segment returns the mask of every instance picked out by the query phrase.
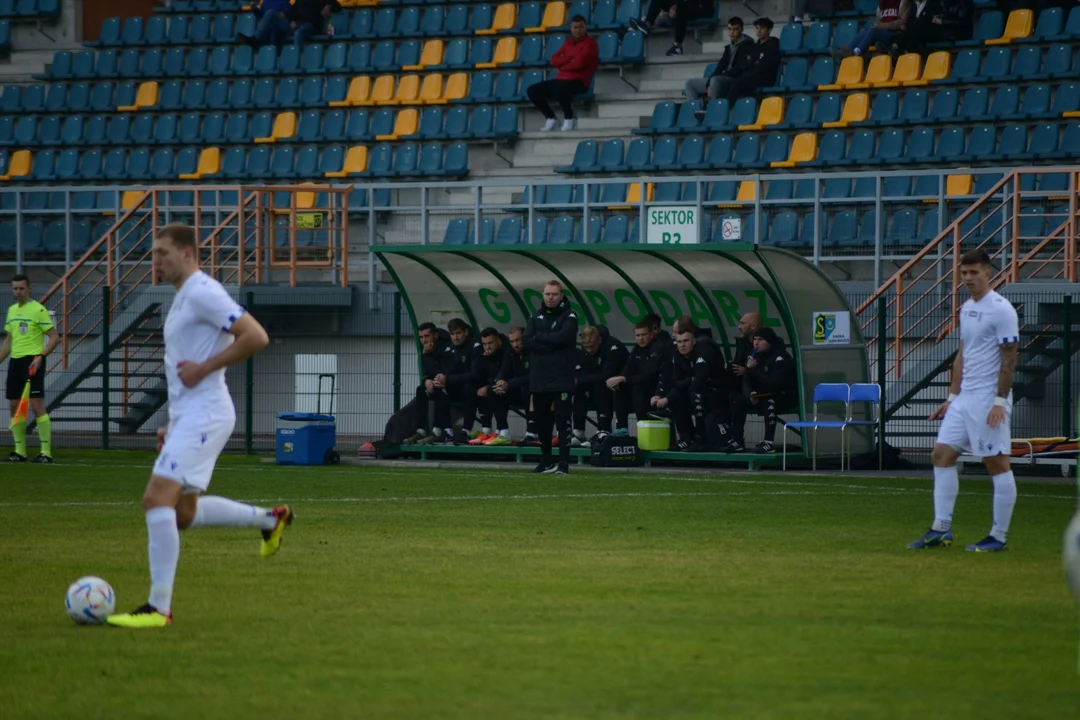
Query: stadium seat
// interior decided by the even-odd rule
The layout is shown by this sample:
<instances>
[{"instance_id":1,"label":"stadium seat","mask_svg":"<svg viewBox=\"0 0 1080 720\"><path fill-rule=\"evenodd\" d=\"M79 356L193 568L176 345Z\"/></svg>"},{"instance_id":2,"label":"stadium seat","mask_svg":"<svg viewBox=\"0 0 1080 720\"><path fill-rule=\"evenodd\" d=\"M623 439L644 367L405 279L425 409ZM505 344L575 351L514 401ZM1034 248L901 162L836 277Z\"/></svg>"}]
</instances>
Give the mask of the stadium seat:
<instances>
[{"instance_id":1,"label":"stadium seat","mask_svg":"<svg viewBox=\"0 0 1080 720\"><path fill-rule=\"evenodd\" d=\"M872 87L877 87L883 83L889 82L892 76L893 70L893 59L891 55L885 54L880 54L873 57L867 65L865 77L860 81L847 85L848 89L868 89Z\"/></svg>"},{"instance_id":2,"label":"stadium seat","mask_svg":"<svg viewBox=\"0 0 1080 720\"><path fill-rule=\"evenodd\" d=\"M816 87L820 91L824 91L843 90L860 83L864 75L864 61L863 57L854 55L844 58L840 65L835 81Z\"/></svg>"},{"instance_id":3,"label":"stadium seat","mask_svg":"<svg viewBox=\"0 0 1080 720\"><path fill-rule=\"evenodd\" d=\"M121 106L116 109L121 112L136 112L142 109L153 107L158 104L159 86L156 81L148 81L139 84L134 104Z\"/></svg>"},{"instance_id":4,"label":"stadium seat","mask_svg":"<svg viewBox=\"0 0 1080 720\"><path fill-rule=\"evenodd\" d=\"M1041 9L1032 34L1027 36L1014 38L1014 42L1021 43L1044 42L1062 33L1064 26L1064 10L1058 6Z\"/></svg>"},{"instance_id":5,"label":"stadium seat","mask_svg":"<svg viewBox=\"0 0 1080 720\"><path fill-rule=\"evenodd\" d=\"M1004 33L1005 26L1004 17L1000 11L993 10L984 12L979 15L973 35L970 40L954 41L950 44L957 47L974 46L981 46L988 40L1001 37Z\"/></svg>"},{"instance_id":6,"label":"stadium seat","mask_svg":"<svg viewBox=\"0 0 1080 720\"><path fill-rule=\"evenodd\" d=\"M869 115L869 95L866 93L854 93L847 96L840 119L833 122L824 122L821 126L826 129L847 127L854 123L866 121Z\"/></svg>"},{"instance_id":7,"label":"stadium seat","mask_svg":"<svg viewBox=\"0 0 1080 720\"><path fill-rule=\"evenodd\" d=\"M984 116L987 112L989 101L989 92L984 88L969 88L964 94L960 107L956 115L956 119L961 121L968 122L974 121L976 118Z\"/></svg>"},{"instance_id":8,"label":"stadium seat","mask_svg":"<svg viewBox=\"0 0 1080 720\"><path fill-rule=\"evenodd\" d=\"M515 245L521 243L522 237L522 221L520 217L514 216L510 216L500 220L494 239L494 243L498 245Z\"/></svg>"},{"instance_id":9,"label":"stadium seat","mask_svg":"<svg viewBox=\"0 0 1080 720\"><path fill-rule=\"evenodd\" d=\"M740 136L734 150L731 160L715 167L714 169L733 169L748 165L756 164L760 155L761 145L761 139L759 134L746 134Z\"/></svg>"},{"instance_id":10,"label":"stadium seat","mask_svg":"<svg viewBox=\"0 0 1080 720\"><path fill-rule=\"evenodd\" d=\"M498 33L512 30L515 26L517 21L517 5L514 3L502 3L495 10L494 16L489 27L475 30L477 35L494 35Z\"/></svg>"},{"instance_id":11,"label":"stadium seat","mask_svg":"<svg viewBox=\"0 0 1080 720\"><path fill-rule=\"evenodd\" d=\"M411 74L400 77L392 98L383 99L377 104L384 105L408 105L417 104L419 100L420 80L419 75ZM373 90L373 98L377 91Z\"/></svg>"},{"instance_id":12,"label":"stadium seat","mask_svg":"<svg viewBox=\"0 0 1080 720\"><path fill-rule=\"evenodd\" d=\"M363 175L367 172L369 159L369 155L367 146L359 145L349 147L340 171L329 171L324 173L325 177L330 178L346 178L352 176L359 176Z\"/></svg>"},{"instance_id":13,"label":"stadium seat","mask_svg":"<svg viewBox=\"0 0 1080 720\"><path fill-rule=\"evenodd\" d=\"M959 96L955 90L950 89L936 91L926 117L920 120L912 121L920 124L925 123L934 124L951 122L957 115Z\"/></svg>"},{"instance_id":14,"label":"stadium seat","mask_svg":"<svg viewBox=\"0 0 1080 720\"><path fill-rule=\"evenodd\" d=\"M196 169L190 173L183 173L179 174L179 179L184 180L200 180L205 177L212 176L220 172L221 164L221 153L220 148L214 147L205 147L200 152Z\"/></svg>"},{"instance_id":15,"label":"stadium seat","mask_svg":"<svg viewBox=\"0 0 1080 720\"><path fill-rule=\"evenodd\" d=\"M890 79L880 82L874 82L873 88L894 88L903 86L909 83L920 81L922 66L922 57L917 53L906 53L898 57Z\"/></svg>"},{"instance_id":16,"label":"stadium seat","mask_svg":"<svg viewBox=\"0 0 1080 720\"><path fill-rule=\"evenodd\" d=\"M679 106L674 102L670 101L663 101L655 104L648 128L635 128L631 131L636 134L660 134L672 131L675 126L677 118Z\"/></svg>"},{"instance_id":17,"label":"stadium seat","mask_svg":"<svg viewBox=\"0 0 1080 720\"><path fill-rule=\"evenodd\" d=\"M783 122L776 129L796 129L813 127L812 119L813 107L813 99L810 95L801 94L791 97L787 102Z\"/></svg>"},{"instance_id":18,"label":"stadium seat","mask_svg":"<svg viewBox=\"0 0 1080 720\"><path fill-rule=\"evenodd\" d=\"M414 132L401 135L404 139L436 139L442 134L444 119L444 113L442 108L436 107L425 108L421 114L416 128ZM397 118L395 118L395 133L397 130Z\"/></svg>"},{"instance_id":19,"label":"stadium seat","mask_svg":"<svg viewBox=\"0 0 1080 720\"><path fill-rule=\"evenodd\" d=\"M296 133L297 117L294 112L289 111L280 113L274 117L272 128L269 134L262 136L256 135L252 141L257 144L270 143L274 143L282 139L293 137Z\"/></svg>"},{"instance_id":20,"label":"stadium seat","mask_svg":"<svg viewBox=\"0 0 1080 720\"><path fill-rule=\"evenodd\" d=\"M809 72L809 65L806 58L788 58L784 63L782 69L782 79L776 86L763 88L762 92L766 94L775 94L789 90L802 89L806 86Z\"/></svg>"},{"instance_id":21,"label":"stadium seat","mask_svg":"<svg viewBox=\"0 0 1080 720\"><path fill-rule=\"evenodd\" d=\"M599 151L597 167L596 172L612 172L623 163L624 151L624 143L622 139L618 138L613 138L604 142ZM668 140L672 149L671 154L671 161L674 161L675 150L678 141L674 138L665 138L661 141Z\"/></svg>"},{"instance_id":22,"label":"stadium seat","mask_svg":"<svg viewBox=\"0 0 1080 720\"><path fill-rule=\"evenodd\" d=\"M504 37L499 39L494 51L492 58L489 62L477 62L474 66L478 69L493 69L501 66L513 64L516 60L518 55L518 39L515 37Z\"/></svg>"},{"instance_id":23,"label":"stadium seat","mask_svg":"<svg viewBox=\"0 0 1080 720\"><path fill-rule=\"evenodd\" d=\"M777 96L764 98L759 105L756 121L751 123L738 125L738 131L758 131L770 126L781 124L784 114L784 98Z\"/></svg>"},{"instance_id":24,"label":"stadium seat","mask_svg":"<svg viewBox=\"0 0 1080 720\"><path fill-rule=\"evenodd\" d=\"M1004 125L996 146L979 156L979 159L988 161L1017 160L1027 155L1028 139L1028 131L1024 125L1014 124ZM969 143L969 154L975 153ZM972 137L972 144L976 140Z\"/></svg>"},{"instance_id":25,"label":"stadium seat","mask_svg":"<svg viewBox=\"0 0 1080 720\"><path fill-rule=\"evenodd\" d=\"M419 126L419 111L414 108L405 108L398 112L395 118L393 130L389 133L385 134L376 135L375 140L380 142L393 141L400 139L405 136L411 136L417 134Z\"/></svg>"},{"instance_id":26,"label":"stadium seat","mask_svg":"<svg viewBox=\"0 0 1080 720\"><path fill-rule=\"evenodd\" d=\"M441 39L433 39L425 41L419 62L413 65L403 66L403 71L419 71L441 65L443 61L445 49L445 42Z\"/></svg>"},{"instance_id":27,"label":"stadium seat","mask_svg":"<svg viewBox=\"0 0 1080 720\"><path fill-rule=\"evenodd\" d=\"M825 167L841 163L844 159L847 145L846 136L841 131L833 130L824 134L818 144L816 159L802 162L803 167ZM846 197L847 190L841 195L826 195L826 197ZM868 131L860 131L867 134L873 139L873 134ZM826 182L826 187L829 187L831 180Z\"/></svg>"},{"instance_id":28,"label":"stadium seat","mask_svg":"<svg viewBox=\"0 0 1080 720\"><path fill-rule=\"evenodd\" d=\"M1010 12L1003 32L999 37L987 39L984 44L989 46L1010 44L1020 38L1026 38L1032 34L1034 21L1034 12L1030 9L1018 9Z\"/></svg>"},{"instance_id":29,"label":"stadium seat","mask_svg":"<svg viewBox=\"0 0 1080 720\"><path fill-rule=\"evenodd\" d=\"M922 74L918 79L908 80L902 83L904 87L920 87L945 81L949 78L952 71L952 55L946 51L939 51L931 53L927 58L922 70Z\"/></svg>"},{"instance_id":30,"label":"stadium seat","mask_svg":"<svg viewBox=\"0 0 1080 720\"><path fill-rule=\"evenodd\" d=\"M575 153L570 165L557 167L554 170L558 173L574 173L591 172L595 171L598 166L598 143L594 140L584 140L579 142L575 150Z\"/></svg>"},{"instance_id":31,"label":"stadium seat","mask_svg":"<svg viewBox=\"0 0 1080 720\"><path fill-rule=\"evenodd\" d=\"M559 0L552 0L544 6L543 14L538 24L531 26L523 26L524 33L546 33L556 28L561 28L568 24L569 20L566 3ZM522 19L519 19L519 25L523 25Z\"/></svg>"},{"instance_id":32,"label":"stadium seat","mask_svg":"<svg viewBox=\"0 0 1080 720\"><path fill-rule=\"evenodd\" d=\"M1059 132L1057 124L1040 124L1033 127L1030 143L1026 152L1015 160L1043 159L1054 157L1057 153Z\"/></svg>"},{"instance_id":33,"label":"stadium seat","mask_svg":"<svg viewBox=\"0 0 1080 720\"><path fill-rule=\"evenodd\" d=\"M778 168L791 168L801 163L815 161L817 154L817 133L809 132L807 133L801 133L795 136L788 159L781 161L772 161L769 167Z\"/></svg>"}]
</instances>

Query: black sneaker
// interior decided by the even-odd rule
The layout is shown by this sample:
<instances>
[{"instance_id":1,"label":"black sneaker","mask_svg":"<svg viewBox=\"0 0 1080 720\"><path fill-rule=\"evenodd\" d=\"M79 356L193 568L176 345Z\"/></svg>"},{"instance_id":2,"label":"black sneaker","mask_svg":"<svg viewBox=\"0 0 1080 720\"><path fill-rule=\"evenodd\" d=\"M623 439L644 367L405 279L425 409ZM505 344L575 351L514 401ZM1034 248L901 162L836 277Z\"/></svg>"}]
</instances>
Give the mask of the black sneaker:
<instances>
[{"instance_id":1,"label":"black sneaker","mask_svg":"<svg viewBox=\"0 0 1080 720\"><path fill-rule=\"evenodd\" d=\"M692 445L689 441L682 440L669 449L672 451L681 452L687 451L691 449Z\"/></svg>"},{"instance_id":2,"label":"black sneaker","mask_svg":"<svg viewBox=\"0 0 1080 720\"><path fill-rule=\"evenodd\" d=\"M569 474L568 464L564 463L559 463L555 469L554 474L558 476L565 476Z\"/></svg>"},{"instance_id":3,"label":"black sneaker","mask_svg":"<svg viewBox=\"0 0 1080 720\"><path fill-rule=\"evenodd\" d=\"M760 454L773 454L776 452L774 444L770 441L765 440L757 444L756 448L756 452Z\"/></svg>"},{"instance_id":4,"label":"black sneaker","mask_svg":"<svg viewBox=\"0 0 1080 720\"><path fill-rule=\"evenodd\" d=\"M241 44L247 45L253 47L257 46L256 42L253 36L250 36L243 33L237 33L237 42Z\"/></svg>"},{"instance_id":5,"label":"black sneaker","mask_svg":"<svg viewBox=\"0 0 1080 720\"><path fill-rule=\"evenodd\" d=\"M682 55L683 51L682 47L678 43L674 43L669 49L666 53L667 56L671 56Z\"/></svg>"},{"instance_id":6,"label":"black sneaker","mask_svg":"<svg viewBox=\"0 0 1080 720\"><path fill-rule=\"evenodd\" d=\"M54 462L52 457L43 453L39 453L32 462L39 464L50 464Z\"/></svg>"},{"instance_id":7,"label":"black sneaker","mask_svg":"<svg viewBox=\"0 0 1080 720\"><path fill-rule=\"evenodd\" d=\"M521 444L524 446L539 446L540 442L538 436L534 434L527 433L523 440Z\"/></svg>"},{"instance_id":8,"label":"black sneaker","mask_svg":"<svg viewBox=\"0 0 1080 720\"><path fill-rule=\"evenodd\" d=\"M9 462L20 463L28 461L28 457L17 453L13 451L8 458Z\"/></svg>"},{"instance_id":9,"label":"black sneaker","mask_svg":"<svg viewBox=\"0 0 1080 720\"><path fill-rule=\"evenodd\" d=\"M535 474L550 474L555 473L557 469L557 465L549 460L541 460L532 472Z\"/></svg>"},{"instance_id":10,"label":"black sneaker","mask_svg":"<svg viewBox=\"0 0 1080 720\"><path fill-rule=\"evenodd\" d=\"M694 112L695 119L699 122L702 122L705 118L707 112L703 109L699 109Z\"/></svg>"},{"instance_id":11,"label":"black sneaker","mask_svg":"<svg viewBox=\"0 0 1080 720\"><path fill-rule=\"evenodd\" d=\"M744 447L739 441L732 439L722 446L720 451L726 453L739 453L744 452Z\"/></svg>"},{"instance_id":12,"label":"black sneaker","mask_svg":"<svg viewBox=\"0 0 1080 720\"><path fill-rule=\"evenodd\" d=\"M631 29L641 33L647 37L649 34L651 29L648 23L644 19L630 18L629 23Z\"/></svg>"},{"instance_id":13,"label":"black sneaker","mask_svg":"<svg viewBox=\"0 0 1080 720\"><path fill-rule=\"evenodd\" d=\"M471 439L469 433L463 430L460 430L452 436L452 443L455 445L468 445Z\"/></svg>"}]
</instances>

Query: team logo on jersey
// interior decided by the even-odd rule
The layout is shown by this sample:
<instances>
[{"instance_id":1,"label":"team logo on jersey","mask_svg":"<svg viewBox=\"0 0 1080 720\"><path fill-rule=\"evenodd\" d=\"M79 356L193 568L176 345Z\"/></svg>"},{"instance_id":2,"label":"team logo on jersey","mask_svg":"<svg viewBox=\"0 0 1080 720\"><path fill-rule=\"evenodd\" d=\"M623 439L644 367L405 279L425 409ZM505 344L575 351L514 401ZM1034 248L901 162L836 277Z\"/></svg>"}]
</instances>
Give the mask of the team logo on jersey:
<instances>
[{"instance_id":1,"label":"team logo on jersey","mask_svg":"<svg viewBox=\"0 0 1080 720\"><path fill-rule=\"evenodd\" d=\"M28 323L24 321L19 323L19 331L21 335L26 335L28 331Z\"/></svg>"}]
</instances>

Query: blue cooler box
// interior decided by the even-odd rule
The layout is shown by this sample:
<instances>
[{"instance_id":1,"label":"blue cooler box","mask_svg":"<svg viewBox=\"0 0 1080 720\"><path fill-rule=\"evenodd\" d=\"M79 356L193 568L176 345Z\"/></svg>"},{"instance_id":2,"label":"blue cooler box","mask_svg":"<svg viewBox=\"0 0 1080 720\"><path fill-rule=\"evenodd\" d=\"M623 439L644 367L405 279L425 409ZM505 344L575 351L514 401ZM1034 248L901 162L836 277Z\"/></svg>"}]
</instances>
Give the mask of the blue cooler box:
<instances>
[{"instance_id":1,"label":"blue cooler box","mask_svg":"<svg viewBox=\"0 0 1080 720\"><path fill-rule=\"evenodd\" d=\"M335 417L331 415L308 413L279 413L276 431L276 464L303 465L321 465L333 461L331 452L336 442L336 430Z\"/></svg>"}]
</instances>

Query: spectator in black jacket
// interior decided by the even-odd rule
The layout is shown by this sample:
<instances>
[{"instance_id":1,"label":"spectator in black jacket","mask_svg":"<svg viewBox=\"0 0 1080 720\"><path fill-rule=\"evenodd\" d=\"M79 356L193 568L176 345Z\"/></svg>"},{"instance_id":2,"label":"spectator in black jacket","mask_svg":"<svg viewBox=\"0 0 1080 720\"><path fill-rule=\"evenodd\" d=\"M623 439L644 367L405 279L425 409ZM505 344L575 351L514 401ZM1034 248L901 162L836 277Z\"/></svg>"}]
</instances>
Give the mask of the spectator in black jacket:
<instances>
[{"instance_id":1,"label":"spectator in black jacket","mask_svg":"<svg viewBox=\"0 0 1080 720\"><path fill-rule=\"evenodd\" d=\"M441 384L437 384L437 378L445 376L447 356L446 351L450 344L449 336L441 333L433 323L427 322L418 327L418 337L421 347L421 383L416 390L416 400L422 412L422 428L405 443L432 444L443 444L452 440L452 426L450 412L450 401L445 389ZM434 405L434 418L430 433L423 429L428 423L430 405Z\"/></svg>"},{"instance_id":2,"label":"spectator in black jacket","mask_svg":"<svg viewBox=\"0 0 1080 720\"><path fill-rule=\"evenodd\" d=\"M758 89L775 85L780 67L781 57L778 40L770 35L774 24L772 20L766 17L756 19L754 25L757 41L745 57L740 54L739 60L743 64L736 69L738 73L728 88L726 97L732 105L741 97L752 95Z\"/></svg>"},{"instance_id":3,"label":"spectator in black jacket","mask_svg":"<svg viewBox=\"0 0 1080 720\"><path fill-rule=\"evenodd\" d=\"M665 331L662 335L656 331L653 320L647 316L635 325L635 346L631 351L621 374L611 378L605 384L615 392L615 401L617 410L623 404L629 405L633 410L638 420L647 419L651 409L651 400L659 387L661 372L671 371L668 363L672 349L670 337ZM619 424L622 419L617 411L616 436L624 436L628 434L628 428Z\"/></svg>"},{"instance_id":4,"label":"spectator in black jacket","mask_svg":"<svg viewBox=\"0 0 1080 720\"><path fill-rule=\"evenodd\" d=\"M711 339L711 335L706 329L698 328L687 315L676 320L675 331L677 352L672 357L672 371L669 379L661 376L661 385L657 395L651 400L654 407L669 410L674 419L679 440L676 448L680 450L703 450L709 445L707 423L726 417L728 404L727 391L728 384L726 363L722 349Z\"/></svg>"},{"instance_id":5,"label":"spectator in black jacket","mask_svg":"<svg viewBox=\"0 0 1080 720\"><path fill-rule=\"evenodd\" d=\"M524 335L524 347L530 358L530 388L543 457L533 472L549 474L568 474L569 466L572 404L577 356L578 319L564 296L561 283L551 279L543 289L543 306L529 318ZM556 423L560 437L560 458L557 467L552 460L552 430Z\"/></svg>"},{"instance_id":6,"label":"spectator in black jacket","mask_svg":"<svg viewBox=\"0 0 1080 720\"><path fill-rule=\"evenodd\" d=\"M445 387L451 401L466 403L462 428L453 439L456 444L468 444L479 406L473 381L474 368L478 360L483 354L482 344L475 337L467 324L459 318L452 318L447 325L452 343L444 353L447 357L444 373L436 378L436 386ZM482 425L490 435L490 411L485 402L481 421Z\"/></svg>"},{"instance_id":7,"label":"spectator in black jacket","mask_svg":"<svg viewBox=\"0 0 1080 720\"><path fill-rule=\"evenodd\" d=\"M512 352L508 338L489 326L481 332L482 354L473 361L471 385L475 389L476 403L482 415L489 414L493 415L496 432L486 427L482 429L480 434L468 441L469 445L499 446L512 444L508 420L510 404L508 396L495 392L495 387Z\"/></svg>"},{"instance_id":8,"label":"spectator in black jacket","mask_svg":"<svg viewBox=\"0 0 1080 720\"><path fill-rule=\"evenodd\" d=\"M612 337L605 326L586 326L580 333L582 348L579 361L574 401L573 434L571 444L576 447L584 444L587 412L591 409L596 411L598 433L605 436L611 432L612 415L615 410L615 394L607 385L607 380L619 374L625 366L630 354L620 341ZM622 427L627 425L627 408L620 408L622 412Z\"/></svg>"},{"instance_id":9,"label":"spectator in black jacket","mask_svg":"<svg viewBox=\"0 0 1080 720\"><path fill-rule=\"evenodd\" d=\"M539 445L539 438L536 431L535 414L532 408L529 387L530 378L529 361L524 349L524 327L513 327L507 333L510 350L505 357L503 368L494 386L495 393L506 396L509 408L520 410L526 417L526 434L522 444L527 445Z\"/></svg>"},{"instance_id":10,"label":"spectator in black jacket","mask_svg":"<svg viewBox=\"0 0 1080 720\"><path fill-rule=\"evenodd\" d=\"M923 54L927 53L927 45L932 43L970 39L973 31L974 0L914 0L909 18L906 26L894 36L890 53L895 57L907 52Z\"/></svg>"},{"instance_id":11,"label":"spectator in black jacket","mask_svg":"<svg viewBox=\"0 0 1080 720\"><path fill-rule=\"evenodd\" d=\"M687 80L684 89L687 99L693 101L701 99L705 101L727 97L728 86L735 80L728 72L737 66L736 59L740 52L748 52L754 45L753 39L743 33L744 28L742 19L738 17L731 17L727 27L730 41L716 65L712 73L708 78L696 77ZM704 117L704 109L697 111Z\"/></svg>"},{"instance_id":12,"label":"spectator in black jacket","mask_svg":"<svg viewBox=\"0 0 1080 720\"><path fill-rule=\"evenodd\" d=\"M646 13L643 18L631 18L629 22L630 28L636 30L648 36L662 12L666 12L669 18L674 25L674 42L665 55L671 56L683 54L682 44L685 36L688 23L696 19L707 18L713 15L716 9L714 0L650 0Z\"/></svg>"},{"instance_id":13,"label":"spectator in black jacket","mask_svg":"<svg viewBox=\"0 0 1080 720\"><path fill-rule=\"evenodd\" d=\"M729 452L742 452L744 444L744 428L747 415L752 412L762 414L765 419L765 439L755 447L758 453L775 453L774 442L778 415L798 406L798 378L796 365L791 355L787 353L784 343L771 328L763 327L754 331L753 342L754 349L747 361L746 368L743 378L743 393L737 397L732 407L732 438L725 449Z\"/></svg>"},{"instance_id":14,"label":"spectator in black jacket","mask_svg":"<svg viewBox=\"0 0 1080 720\"><path fill-rule=\"evenodd\" d=\"M330 15L341 8L337 0L296 0L291 6L288 1L272 0L264 1L263 15L253 37L238 32L237 37L240 42L257 47L266 44L280 45L291 33L295 45L303 46L312 35L323 33Z\"/></svg>"}]
</instances>

